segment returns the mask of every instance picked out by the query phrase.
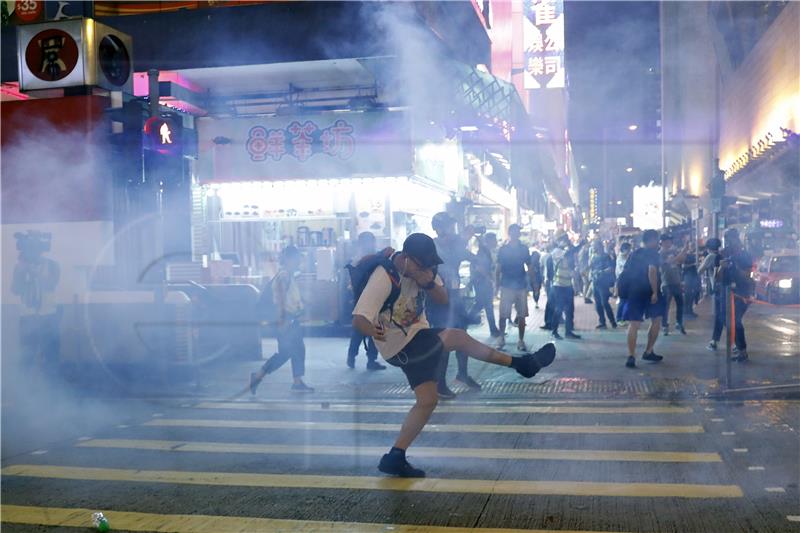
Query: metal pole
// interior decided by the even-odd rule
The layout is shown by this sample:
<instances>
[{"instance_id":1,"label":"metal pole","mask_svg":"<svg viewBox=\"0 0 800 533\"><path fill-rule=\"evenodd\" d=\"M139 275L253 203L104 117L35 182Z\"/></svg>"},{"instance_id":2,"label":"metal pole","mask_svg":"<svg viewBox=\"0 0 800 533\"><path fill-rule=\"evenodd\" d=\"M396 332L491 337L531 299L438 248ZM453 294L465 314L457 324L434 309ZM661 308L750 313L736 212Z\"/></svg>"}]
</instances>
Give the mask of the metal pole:
<instances>
[{"instance_id":1,"label":"metal pole","mask_svg":"<svg viewBox=\"0 0 800 533\"><path fill-rule=\"evenodd\" d=\"M608 218L608 212L609 196L608 191L609 187L608 180L607 157L608 131L605 126L603 129L603 190L601 196L603 199L603 208L601 212L604 218Z\"/></svg>"},{"instance_id":2,"label":"metal pole","mask_svg":"<svg viewBox=\"0 0 800 533\"><path fill-rule=\"evenodd\" d=\"M664 93L664 67L665 59L664 55L665 43L665 26L664 22L665 18L665 2L659 2L660 40L660 93L661 135L660 158L661 185L662 189L662 230L666 229L666 192L665 159L665 145L666 129L664 107L665 102Z\"/></svg>"},{"instance_id":3,"label":"metal pole","mask_svg":"<svg viewBox=\"0 0 800 533\"><path fill-rule=\"evenodd\" d=\"M732 287L729 285L724 285L724 292L726 300L726 318L727 324L726 347L726 379L725 386L726 390L732 387L732 339L735 332L735 324L734 315L735 311L734 307L735 305Z\"/></svg>"},{"instance_id":4,"label":"metal pole","mask_svg":"<svg viewBox=\"0 0 800 533\"><path fill-rule=\"evenodd\" d=\"M150 69L148 72L148 87L149 109L149 114L151 118L159 115L159 71L155 69Z\"/></svg>"}]
</instances>

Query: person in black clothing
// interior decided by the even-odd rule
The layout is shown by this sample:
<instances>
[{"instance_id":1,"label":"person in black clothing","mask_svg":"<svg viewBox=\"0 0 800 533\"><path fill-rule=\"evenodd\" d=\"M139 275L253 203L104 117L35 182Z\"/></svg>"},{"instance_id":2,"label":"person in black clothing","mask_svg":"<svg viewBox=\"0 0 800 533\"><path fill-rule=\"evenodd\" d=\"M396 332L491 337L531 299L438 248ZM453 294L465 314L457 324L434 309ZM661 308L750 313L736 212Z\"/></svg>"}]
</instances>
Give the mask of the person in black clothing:
<instances>
[{"instance_id":1,"label":"person in black clothing","mask_svg":"<svg viewBox=\"0 0 800 533\"><path fill-rule=\"evenodd\" d=\"M596 329L606 329L606 315L607 315L613 329L617 329L617 323L609 301L611 294L611 288L614 284L614 273L615 265L614 261L604 249L602 241L598 240L593 243L594 253L590 262L590 270L593 287L594 300L596 312L599 318L599 323Z\"/></svg>"},{"instance_id":2,"label":"person in black clothing","mask_svg":"<svg viewBox=\"0 0 800 533\"><path fill-rule=\"evenodd\" d=\"M714 320L712 338L708 345L709 350L715 351L724 327L725 315L725 307L722 292L719 288L716 279L716 274L721 262L720 255L721 241L717 238L710 238L706 244L708 252L698 270L699 275L709 275L708 289L713 298L713 304Z\"/></svg>"},{"instance_id":3,"label":"person in black clothing","mask_svg":"<svg viewBox=\"0 0 800 533\"><path fill-rule=\"evenodd\" d=\"M554 298L552 289L553 279L555 274L554 270L553 253L557 248L556 242L552 242L547 245L547 252L542 262L542 271L544 278L544 286L547 299L545 307L543 325L539 328L548 331L552 331L552 318L554 306Z\"/></svg>"},{"instance_id":4,"label":"person in black clothing","mask_svg":"<svg viewBox=\"0 0 800 533\"><path fill-rule=\"evenodd\" d=\"M530 267L531 271L531 286L532 294L536 309L539 309L539 303L541 291L543 283L543 276L541 264L541 256L538 250L531 251Z\"/></svg>"},{"instance_id":5,"label":"person in black clothing","mask_svg":"<svg viewBox=\"0 0 800 533\"><path fill-rule=\"evenodd\" d=\"M661 277L660 273L661 259L658 248L659 244L659 233L654 230L646 230L642 237L643 246L632 253L627 262L621 277L620 291L627 299L623 316L629 323L628 336L628 356L625 367L636 368L636 359L635 355L638 331L645 316L651 320L646 347L641 359L656 363L661 361L663 357L654 353L654 346L659 334L665 310L665 301L661 292Z\"/></svg>"},{"instance_id":6,"label":"person in black clothing","mask_svg":"<svg viewBox=\"0 0 800 533\"><path fill-rule=\"evenodd\" d=\"M749 358L743 322L743 317L749 306L749 302L754 290L754 284L751 277L753 262L752 256L743 248L738 231L734 228L729 228L724 235L725 246L720 253L720 263L717 275L717 280L721 285L722 298L725 302L725 306L731 305L727 297L728 287L732 290L734 296L732 304L734 308L735 344L737 355L734 360L738 362L746 362Z\"/></svg>"},{"instance_id":7,"label":"person in black clothing","mask_svg":"<svg viewBox=\"0 0 800 533\"><path fill-rule=\"evenodd\" d=\"M461 292L460 266L465 261L472 262L475 256L467 250L466 241L456 233L456 220L445 212L439 212L432 219L432 226L437 235L434 240L437 251L443 262L438 269L438 274L443 279L448 297L446 304L432 304L428 312L430 321L434 327L466 330L469 318ZM455 352L458 365L457 380L463 383L471 390L480 390L480 386L468 373L468 356L462 352ZM449 359L449 352L442 359L438 383L438 394L441 399L451 399L457 395L447 386L446 376Z\"/></svg>"},{"instance_id":8,"label":"person in black clothing","mask_svg":"<svg viewBox=\"0 0 800 533\"><path fill-rule=\"evenodd\" d=\"M479 239L479 247L474 259L470 264L470 274L475 294L475 303L470 313L471 317L479 318L481 311L485 312L491 335L496 338L500 333L496 323L493 304L495 291L493 278L494 266L494 259L493 255L497 246L497 238L495 233L487 233Z\"/></svg>"},{"instance_id":9,"label":"person in black clothing","mask_svg":"<svg viewBox=\"0 0 800 533\"><path fill-rule=\"evenodd\" d=\"M358 354L360 345L364 342L365 346L367 359L366 369L372 371L385 370L386 366L377 362L378 351L373 339L360 333L357 329L353 328L347 354L347 366L353 370L355 367L355 359ZM356 262L363 257L376 253L376 240L374 234L367 231L359 234L357 241L358 256Z\"/></svg>"},{"instance_id":10,"label":"person in black clothing","mask_svg":"<svg viewBox=\"0 0 800 533\"><path fill-rule=\"evenodd\" d=\"M693 253L689 253L686 258L683 265L682 278L684 289L684 307L685 305L684 316L691 318L698 318L694 310L694 305L698 303L701 292L701 288L700 277L698 273L697 255Z\"/></svg>"}]
</instances>

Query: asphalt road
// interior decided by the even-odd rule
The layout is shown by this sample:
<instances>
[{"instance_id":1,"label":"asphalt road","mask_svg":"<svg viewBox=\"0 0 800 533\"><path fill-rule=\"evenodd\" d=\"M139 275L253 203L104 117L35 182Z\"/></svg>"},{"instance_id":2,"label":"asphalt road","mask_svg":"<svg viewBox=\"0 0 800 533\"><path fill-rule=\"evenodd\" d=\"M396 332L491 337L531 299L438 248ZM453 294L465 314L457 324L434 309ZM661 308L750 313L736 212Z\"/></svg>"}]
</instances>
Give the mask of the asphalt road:
<instances>
[{"instance_id":1,"label":"asphalt road","mask_svg":"<svg viewBox=\"0 0 800 533\"><path fill-rule=\"evenodd\" d=\"M270 377L258 397L229 401L223 392L237 389L251 362L209 372L200 394L177 389L158 399L80 396L73 390L33 388L28 395L3 395L2 531L87 531L93 511L104 511L114 531L458 531L464 528L612 532L800 532L800 440L800 402L789 400L717 401L698 393L697 383L708 385L720 356L705 352L701 326L690 327L690 336L665 339L662 352L673 354L672 366L644 366L626 375L618 352L604 347L619 342L623 332L593 333L586 324L592 319L584 310L579 322L588 333L584 341L560 344L560 358L536 384L545 388L550 381L650 383L627 393L587 386L574 394L563 388L548 394L504 392L500 385L525 385L505 370L473 366L473 372L492 389L444 403L409 453L409 460L429 473L426 480L400 480L383 477L376 469L378 459L391 444L410 401L399 372L366 373L342 368L341 339L310 341L308 381L319 388L315 395L291 396L287 391L288 367ZM773 342L751 366L738 371L741 382L763 382L797 357L776 332L761 323L752 338ZM664 396L653 385L669 380L693 385L681 393ZM545 339L532 331L529 343Z\"/></svg>"}]
</instances>

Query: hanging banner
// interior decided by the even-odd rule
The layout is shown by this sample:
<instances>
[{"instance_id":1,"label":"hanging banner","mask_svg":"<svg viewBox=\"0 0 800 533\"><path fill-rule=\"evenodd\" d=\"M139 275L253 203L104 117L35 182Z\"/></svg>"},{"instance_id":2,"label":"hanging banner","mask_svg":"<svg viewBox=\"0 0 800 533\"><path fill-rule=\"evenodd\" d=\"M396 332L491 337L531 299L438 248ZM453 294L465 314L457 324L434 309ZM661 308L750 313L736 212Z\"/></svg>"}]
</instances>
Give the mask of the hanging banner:
<instances>
[{"instance_id":1,"label":"hanging banner","mask_svg":"<svg viewBox=\"0 0 800 533\"><path fill-rule=\"evenodd\" d=\"M564 41L564 0L524 0L523 19L523 40L525 65L524 72L524 89L530 89L565 88Z\"/></svg>"},{"instance_id":2,"label":"hanging banner","mask_svg":"<svg viewBox=\"0 0 800 533\"><path fill-rule=\"evenodd\" d=\"M647 186L635 186L633 192L633 225L643 230L652 229L662 229L662 222L663 199L661 186L655 185L649 185Z\"/></svg>"},{"instance_id":3,"label":"hanging banner","mask_svg":"<svg viewBox=\"0 0 800 533\"><path fill-rule=\"evenodd\" d=\"M372 112L359 113L219 119L207 118L198 120L199 176L200 182L329 178L398 176L411 174L413 162L413 150L405 116L401 113Z\"/></svg>"}]
</instances>

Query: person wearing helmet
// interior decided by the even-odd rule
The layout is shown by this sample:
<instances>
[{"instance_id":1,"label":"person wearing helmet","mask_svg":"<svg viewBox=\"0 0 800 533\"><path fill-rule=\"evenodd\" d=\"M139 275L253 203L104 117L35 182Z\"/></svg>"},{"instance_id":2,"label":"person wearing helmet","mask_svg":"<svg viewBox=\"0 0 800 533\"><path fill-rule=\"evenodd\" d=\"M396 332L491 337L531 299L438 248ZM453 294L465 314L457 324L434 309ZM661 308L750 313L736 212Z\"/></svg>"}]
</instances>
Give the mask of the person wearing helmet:
<instances>
[{"instance_id":1,"label":"person wearing helmet","mask_svg":"<svg viewBox=\"0 0 800 533\"><path fill-rule=\"evenodd\" d=\"M468 250L466 243L462 236L456 233L456 220L446 212L438 212L432 219L432 227L438 236L434 239L437 251L443 262L439 267L438 272L444 281L448 296L448 303L444 305L433 305L431 309L431 322L436 327L466 329L469 323L469 317L461 293L461 281L459 272L461 264L466 261L471 263L475 258ZM458 370L456 379L472 390L480 390L481 386L468 374L468 358L466 354L457 352L456 357L458 365ZM449 357L445 357L442 364L438 385L438 392L441 399L453 399L456 395L448 386L446 380Z\"/></svg>"}]
</instances>

